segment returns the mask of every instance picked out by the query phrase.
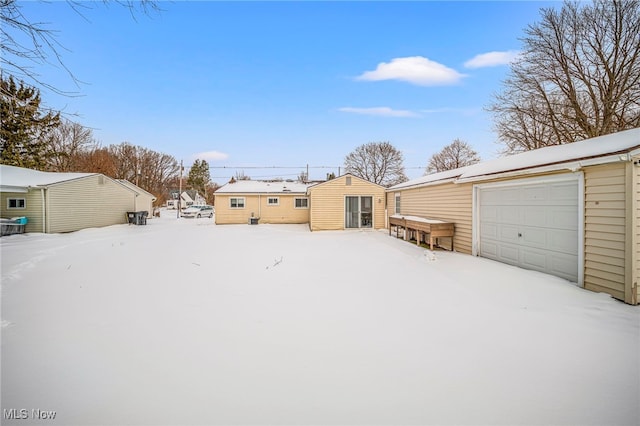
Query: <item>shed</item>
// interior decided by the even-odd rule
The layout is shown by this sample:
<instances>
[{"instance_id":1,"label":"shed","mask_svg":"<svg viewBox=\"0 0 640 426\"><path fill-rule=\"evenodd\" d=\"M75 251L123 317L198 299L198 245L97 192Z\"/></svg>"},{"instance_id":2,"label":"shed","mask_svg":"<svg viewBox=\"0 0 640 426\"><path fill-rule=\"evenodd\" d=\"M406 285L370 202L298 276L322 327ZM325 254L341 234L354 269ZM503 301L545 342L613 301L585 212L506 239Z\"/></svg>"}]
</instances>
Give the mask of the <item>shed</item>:
<instances>
[{"instance_id":1,"label":"shed","mask_svg":"<svg viewBox=\"0 0 640 426\"><path fill-rule=\"evenodd\" d=\"M450 171L429 175L390 187L387 192L388 213L427 217L455 223L454 247L458 251L560 276L590 290L607 293L630 304L638 304L639 295L638 280L640 273L640 128L564 145L547 147L497 159Z\"/></svg>"},{"instance_id":2,"label":"shed","mask_svg":"<svg viewBox=\"0 0 640 426\"><path fill-rule=\"evenodd\" d=\"M252 218L259 223L297 224L309 222L309 200L306 193L308 185L300 182L288 182L284 181L272 182L245 180L241 180L225 184L215 192L216 202L215 224L247 224Z\"/></svg>"},{"instance_id":3,"label":"shed","mask_svg":"<svg viewBox=\"0 0 640 426\"><path fill-rule=\"evenodd\" d=\"M63 173L45 172L0 164L0 216L4 218L27 216L26 232L43 232L48 233L69 232L92 227L100 227L123 223L127 223L126 211L134 211L136 204L136 191L117 181L101 174L91 173Z\"/></svg>"},{"instance_id":4,"label":"shed","mask_svg":"<svg viewBox=\"0 0 640 426\"><path fill-rule=\"evenodd\" d=\"M310 186L307 191L310 199L311 207L309 226L312 231L321 230L336 230L365 228L376 229L382 229L386 227L385 208L385 187L376 184L348 173L337 178Z\"/></svg>"}]
</instances>

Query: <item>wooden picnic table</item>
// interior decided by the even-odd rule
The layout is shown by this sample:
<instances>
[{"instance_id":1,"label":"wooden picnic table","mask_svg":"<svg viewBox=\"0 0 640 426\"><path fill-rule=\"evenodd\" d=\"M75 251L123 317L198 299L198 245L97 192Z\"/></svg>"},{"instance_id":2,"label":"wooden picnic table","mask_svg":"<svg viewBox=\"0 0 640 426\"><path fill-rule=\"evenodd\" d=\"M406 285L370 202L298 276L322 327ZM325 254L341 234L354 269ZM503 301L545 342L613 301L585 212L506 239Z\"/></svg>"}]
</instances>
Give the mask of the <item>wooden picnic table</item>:
<instances>
[{"instance_id":1,"label":"wooden picnic table","mask_svg":"<svg viewBox=\"0 0 640 426\"><path fill-rule=\"evenodd\" d=\"M408 240L408 233L414 231L417 233L416 238L417 244L420 245L422 234L429 234L429 241L430 249L433 250L434 240L437 246L437 239L441 237L451 237L451 252L453 249L454 223L447 222L439 220L407 215L396 215L389 216L389 235L391 235L391 227L396 226L396 237L398 237L398 228L401 227L405 230L403 239Z\"/></svg>"}]
</instances>

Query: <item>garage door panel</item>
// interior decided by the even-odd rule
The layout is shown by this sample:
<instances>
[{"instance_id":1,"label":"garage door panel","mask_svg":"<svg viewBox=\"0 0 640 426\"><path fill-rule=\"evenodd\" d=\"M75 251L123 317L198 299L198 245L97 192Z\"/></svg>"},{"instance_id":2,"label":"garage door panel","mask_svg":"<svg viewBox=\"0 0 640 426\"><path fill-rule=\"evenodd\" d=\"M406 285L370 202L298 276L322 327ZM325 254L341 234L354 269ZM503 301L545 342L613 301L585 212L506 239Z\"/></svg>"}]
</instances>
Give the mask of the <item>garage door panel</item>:
<instances>
[{"instance_id":1,"label":"garage door panel","mask_svg":"<svg viewBox=\"0 0 640 426\"><path fill-rule=\"evenodd\" d=\"M519 235L518 227L514 226L504 225L498 225L499 233L499 241L504 242L518 243Z\"/></svg>"},{"instance_id":2,"label":"garage door panel","mask_svg":"<svg viewBox=\"0 0 640 426\"><path fill-rule=\"evenodd\" d=\"M573 205L577 204L578 197L577 186L577 181L560 184L560 183L550 185L550 189L549 191L550 195L549 199L553 205Z\"/></svg>"},{"instance_id":3,"label":"garage door panel","mask_svg":"<svg viewBox=\"0 0 640 426\"><path fill-rule=\"evenodd\" d=\"M485 239L498 239L498 227L496 224L492 223L482 223L481 226L481 232L485 237Z\"/></svg>"},{"instance_id":4,"label":"garage door panel","mask_svg":"<svg viewBox=\"0 0 640 426\"><path fill-rule=\"evenodd\" d=\"M573 206L566 206L564 207L557 207L547 213L549 227L560 229L567 229L576 230L578 229L578 225L577 221L578 215L577 207Z\"/></svg>"},{"instance_id":5,"label":"garage door panel","mask_svg":"<svg viewBox=\"0 0 640 426\"><path fill-rule=\"evenodd\" d=\"M489 221L494 222L498 220L498 210L499 210L497 206L482 206L480 210L480 218L482 222L484 222Z\"/></svg>"},{"instance_id":6,"label":"garage door panel","mask_svg":"<svg viewBox=\"0 0 640 426\"><path fill-rule=\"evenodd\" d=\"M512 245L503 243L503 244L498 245L497 250L498 254L497 255L497 260L503 261L503 262L512 264L517 265L519 261L519 249L517 245Z\"/></svg>"},{"instance_id":7,"label":"garage door panel","mask_svg":"<svg viewBox=\"0 0 640 426\"><path fill-rule=\"evenodd\" d=\"M547 202L548 196L548 192L547 187L543 185L535 186L526 187L522 188L522 199L523 204L543 204Z\"/></svg>"},{"instance_id":8,"label":"garage door panel","mask_svg":"<svg viewBox=\"0 0 640 426\"><path fill-rule=\"evenodd\" d=\"M573 255L577 255L578 251L578 235L577 231L563 230L555 230L553 231L548 231L547 234L549 237L549 249L556 252L569 254Z\"/></svg>"},{"instance_id":9,"label":"garage door panel","mask_svg":"<svg viewBox=\"0 0 640 426\"><path fill-rule=\"evenodd\" d=\"M502 206L498 212L498 221L505 224L512 224L516 225L521 222L520 213L521 209L517 206Z\"/></svg>"},{"instance_id":10,"label":"garage door panel","mask_svg":"<svg viewBox=\"0 0 640 426\"><path fill-rule=\"evenodd\" d=\"M521 265L528 269L532 269L540 271L545 271L547 268L547 253L543 250L539 250L531 248L525 248L521 250L521 256L520 261Z\"/></svg>"},{"instance_id":11,"label":"garage door panel","mask_svg":"<svg viewBox=\"0 0 640 426\"><path fill-rule=\"evenodd\" d=\"M486 240L482 242L481 241L480 249L483 254L483 256L489 258L497 260L498 254L498 245L493 241Z\"/></svg>"}]
</instances>

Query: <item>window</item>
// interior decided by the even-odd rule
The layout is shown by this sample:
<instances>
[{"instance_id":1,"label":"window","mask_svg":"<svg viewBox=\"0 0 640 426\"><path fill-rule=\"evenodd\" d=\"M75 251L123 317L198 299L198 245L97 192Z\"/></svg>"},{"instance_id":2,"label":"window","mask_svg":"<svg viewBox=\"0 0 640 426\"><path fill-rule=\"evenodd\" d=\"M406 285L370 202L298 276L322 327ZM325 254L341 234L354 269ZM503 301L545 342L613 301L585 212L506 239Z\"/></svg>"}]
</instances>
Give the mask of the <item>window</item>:
<instances>
[{"instance_id":1,"label":"window","mask_svg":"<svg viewBox=\"0 0 640 426\"><path fill-rule=\"evenodd\" d=\"M10 209L25 209L26 207L26 199L24 198L8 198L7 201L7 208Z\"/></svg>"},{"instance_id":2,"label":"window","mask_svg":"<svg viewBox=\"0 0 640 426\"><path fill-rule=\"evenodd\" d=\"M345 184L348 186L350 186L352 184L351 179L351 178L352 177L348 176L347 175Z\"/></svg>"},{"instance_id":3,"label":"window","mask_svg":"<svg viewBox=\"0 0 640 426\"><path fill-rule=\"evenodd\" d=\"M272 206L278 206L279 204L279 198L277 197L268 197L267 201L267 205Z\"/></svg>"},{"instance_id":4,"label":"window","mask_svg":"<svg viewBox=\"0 0 640 426\"><path fill-rule=\"evenodd\" d=\"M395 214L400 214L401 212L401 195L400 193L396 193L395 196Z\"/></svg>"},{"instance_id":5,"label":"window","mask_svg":"<svg viewBox=\"0 0 640 426\"><path fill-rule=\"evenodd\" d=\"M308 208L308 198L295 198L294 204L295 208L306 209Z\"/></svg>"},{"instance_id":6,"label":"window","mask_svg":"<svg viewBox=\"0 0 640 426\"><path fill-rule=\"evenodd\" d=\"M245 198L241 197L243 198L230 198L230 207L233 208L244 208L245 206Z\"/></svg>"}]
</instances>

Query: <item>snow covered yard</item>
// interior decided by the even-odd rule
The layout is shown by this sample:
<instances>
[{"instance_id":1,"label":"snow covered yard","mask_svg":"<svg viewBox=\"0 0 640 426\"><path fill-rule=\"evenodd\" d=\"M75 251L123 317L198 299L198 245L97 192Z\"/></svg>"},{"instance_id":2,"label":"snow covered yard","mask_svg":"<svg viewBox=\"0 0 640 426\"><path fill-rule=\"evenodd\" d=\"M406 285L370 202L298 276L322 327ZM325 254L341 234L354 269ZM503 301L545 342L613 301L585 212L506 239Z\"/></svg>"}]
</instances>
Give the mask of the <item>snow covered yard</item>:
<instances>
[{"instance_id":1,"label":"snow covered yard","mask_svg":"<svg viewBox=\"0 0 640 426\"><path fill-rule=\"evenodd\" d=\"M113 425L274 424L640 424L640 309L582 289L561 279L461 254L426 250L388 236L386 232L309 232L306 225L214 225L212 219L178 220L170 215L141 226L116 226L61 235L17 235L0 239L2 262L2 424ZM56 411L54 420L35 420L33 410ZM26 413L27 419L7 420L13 408L17 418Z\"/></svg>"}]
</instances>

